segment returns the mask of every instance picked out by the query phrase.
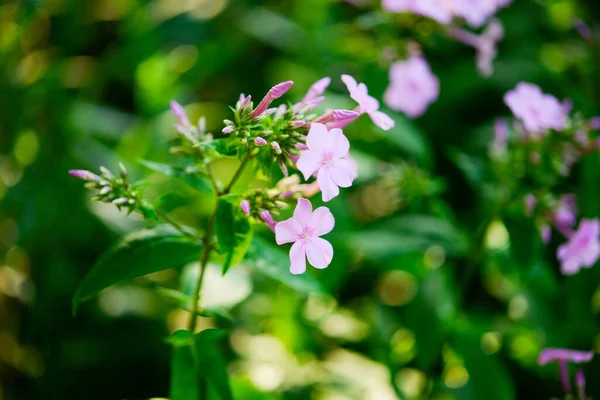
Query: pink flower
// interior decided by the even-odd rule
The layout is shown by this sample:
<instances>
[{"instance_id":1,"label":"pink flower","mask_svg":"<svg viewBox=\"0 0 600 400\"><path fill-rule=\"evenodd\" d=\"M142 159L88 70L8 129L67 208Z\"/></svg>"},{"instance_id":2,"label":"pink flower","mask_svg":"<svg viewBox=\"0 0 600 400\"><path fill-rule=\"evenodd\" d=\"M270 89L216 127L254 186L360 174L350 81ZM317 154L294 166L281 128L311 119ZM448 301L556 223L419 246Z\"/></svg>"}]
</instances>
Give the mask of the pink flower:
<instances>
[{"instance_id":1,"label":"pink flower","mask_svg":"<svg viewBox=\"0 0 600 400\"><path fill-rule=\"evenodd\" d=\"M575 274L583 267L589 268L593 266L600 256L600 242L598 239L600 232L600 222L596 219L591 220L587 219L583 219L580 223L578 230L571 236L568 242L560 246L557 251L557 257L561 263L561 272L565 275L571 275Z\"/></svg>"},{"instance_id":2,"label":"pink flower","mask_svg":"<svg viewBox=\"0 0 600 400\"><path fill-rule=\"evenodd\" d=\"M553 95L544 94L538 86L527 82L522 82L517 85L515 89L505 94L504 99L505 104L510 108L513 114L523 122L527 131L538 133L545 131L547 129L554 129L560 131L564 129L566 122L566 115L559 101Z\"/></svg>"},{"instance_id":3,"label":"pink flower","mask_svg":"<svg viewBox=\"0 0 600 400\"><path fill-rule=\"evenodd\" d=\"M294 243L289 251L291 263L290 271L294 274L301 274L305 272L306 268L306 258L308 258L309 263L316 268L323 269L329 265L333 257L333 248L329 242L319 237L328 233L333 229L335 222L333 216L327 207L319 207L313 213L311 202L301 197L298 202L292 218L277 223L275 227L276 242L280 245L286 243Z\"/></svg>"},{"instance_id":4,"label":"pink flower","mask_svg":"<svg viewBox=\"0 0 600 400\"><path fill-rule=\"evenodd\" d=\"M495 0L453 0L452 2L454 14L459 17L464 18L469 25L475 28L477 28L484 24L487 20L490 17L495 13L498 7L498 2Z\"/></svg>"},{"instance_id":5,"label":"pink flower","mask_svg":"<svg viewBox=\"0 0 600 400\"><path fill-rule=\"evenodd\" d=\"M392 65L389 72L390 84L384 94L384 100L387 105L394 110L403 112L409 117L414 118L423 114L426 110L429 104L436 100L439 94L439 82L436 76L432 74L429 66L423 58L415 55L404 61L397 62Z\"/></svg>"},{"instance_id":6,"label":"pink flower","mask_svg":"<svg viewBox=\"0 0 600 400\"><path fill-rule=\"evenodd\" d=\"M342 80L346 85L350 93L351 98L359 104L358 111L362 114L367 113L375 125L384 130L389 130L394 126L395 122L386 114L380 111L379 110L379 101L371 96L368 95L368 87L363 83L358 83L351 75L342 75Z\"/></svg>"},{"instance_id":7,"label":"pink flower","mask_svg":"<svg viewBox=\"0 0 600 400\"><path fill-rule=\"evenodd\" d=\"M398 13L403 12L410 12L431 18L442 24L447 24L451 22L452 18L452 12L451 3L446 0L382 0L382 6L386 11Z\"/></svg>"},{"instance_id":8,"label":"pink flower","mask_svg":"<svg viewBox=\"0 0 600 400\"><path fill-rule=\"evenodd\" d=\"M250 215L250 212L251 206L249 202L249 201L244 199L244 200L241 201L240 206L242 210L246 215Z\"/></svg>"},{"instance_id":9,"label":"pink flower","mask_svg":"<svg viewBox=\"0 0 600 400\"><path fill-rule=\"evenodd\" d=\"M574 226L576 222L577 207L576 204L576 198L575 194L568 194L562 196L559 200L557 207L553 214L553 221L556 228L559 231L566 237L570 237Z\"/></svg>"},{"instance_id":10,"label":"pink flower","mask_svg":"<svg viewBox=\"0 0 600 400\"><path fill-rule=\"evenodd\" d=\"M317 123L312 123L306 140L307 150L302 151L296 164L298 169L303 173L305 180L309 179L312 174L317 173L317 181L322 193L323 201L329 201L339 194L339 187L350 187L357 175L356 166L346 159L349 155L349 142L340 129L333 129L329 131L325 125Z\"/></svg>"},{"instance_id":11,"label":"pink flower","mask_svg":"<svg viewBox=\"0 0 600 400\"><path fill-rule=\"evenodd\" d=\"M571 387L569 379L568 364L570 362L578 364L591 361L594 355L594 352L581 351L558 348L544 348L540 354L538 360L538 364L542 366L555 361L559 362L559 367L561 382L564 390L566 394L571 393ZM578 373L576 379L578 386L583 387L585 384L583 374Z\"/></svg>"},{"instance_id":12,"label":"pink flower","mask_svg":"<svg viewBox=\"0 0 600 400\"><path fill-rule=\"evenodd\" d=\"M313 84L309 89L302 101L304 104L320 97L325 91L331 82L331 78L327 77L324 77Z\"/></svg>"}]
</instances>

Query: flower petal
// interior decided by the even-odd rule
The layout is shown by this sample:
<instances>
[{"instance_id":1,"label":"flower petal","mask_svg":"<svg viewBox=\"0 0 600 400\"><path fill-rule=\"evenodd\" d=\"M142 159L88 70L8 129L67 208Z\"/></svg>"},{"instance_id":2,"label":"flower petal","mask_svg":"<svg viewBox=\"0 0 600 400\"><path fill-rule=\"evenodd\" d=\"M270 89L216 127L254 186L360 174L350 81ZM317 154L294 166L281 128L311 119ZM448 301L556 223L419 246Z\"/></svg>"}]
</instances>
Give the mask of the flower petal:
<instances>
[{"instance_id":1,"label":"flower petal","mask_svg":"<svg viewBox=\"0 0 600 400\"><path fill-rule=\"evenodd\" d=\"M309 149L319 152L323 150L324 146L323 143L327 141L328 132L327 128L324 124L318 123L312 123L309 132L307 136L306 143Z\"/></svg>"},{"instance_id":2,"label":"flower petal","mask_svg":"<svg viewBox=\"0 0 600 400\"><path fill-rule=\"evenodd\" d=\"M328 207L319 207L313 212L312 216L311 227L313 228L313 232L315 236L319 236L324 235L330 232L334 227L335 221L333 216Z\"/></svg>"},{"instance_id":3,"label":"flower petal","mask_svg":"<svg viewBox=\"0 0 600 400\"><path fill-rule=\"evenodd\" d=\"M333 154L335 158L341 158L347 155L349 151L350 145L349 141L343 133L341 129L336 128L329 130L329 136L326 149L333 150Z\"/></svg>"},{"instance_id":4,"label":"flower petal","mask_svg":"<svg viewBox=\"0 0 600 400\"><path fill-rule=\"evenodd\" d=\"M302 172L305 180L307 180L321 167L322 163L322 157L320 153L316 151L312 150L305 150L300 153L300 156L296 163L298 170Z\"/></svg>"},{"instance_id":5,"label":"flower petal","mask_svg":"<svg viewBox=\"0 0 600 400\"><path fill-rule=\"evenodd\" d=\"M351 76L346 74L342 74L341 79L345 85L346 85L349 92L351 92L355 91L358 85L356 80Z\"/></svg>"},{"instance_id":6,"label":"flower petal","mask_svg":"<svg viewBox=\"0 0 600 400\"><path fill-rule=\"evenodd\" d=\"M368 113L368 114L374 124L384 130L389 130L394 127L395 123L393 119L383 112L379 111L372 111Z\"/></svg>"},{"instance_id":7,"label":"flower petal","mask_svg":"<svg viewBox=\"0 0 600 400\"><path fill-rule=\"evenodd\" d=\"M341 187L350 187L356 175L356 170L352 163L345 159L339 159L332 162L329 171L331 177L335 184Z\"/></svg>"},{"instance_id":8,"label":"flower petal","mask_svg":"<svg viewBox=\"0 0 600 400\"><path fill-rule=\"evenodd\" d=\"M300 240L295 243L292 246L289 253L291 262L290 271L293 274L303 274L306 270L306 253L305 248L304 241Z\"/></svg>"},{"instance_id":9,"label":"flower petal","mask_svg":"<svg viewBox=\"0 0 600 400\"><path fill-rule=\"evenodd\" d=\"M305 244L305 250L310 264L314 267L319 269L323 269L327 267L330 263L333 257L333 247L328 241L318 237L316 238L312 238L311 241Z\"/></svg>"},{"instance_id":10,"label":"flower petal","mask_svg":"<svg viewBox=\"0 0 600 400\"><path fill-rule=\"evenodd\" d=\"M298 198L298 202L293 215L293 219L297 221L301 229L306 225L310 223L311 218L312 214L312 205L308 199L302 198Z\"/></svg>"},{"instance_id":11,"label":"flower petal","mask_svg":"<svg viewBox=\"0 0 600 400\"><path fill-rule=\"evenodd\" d=\"M320 168L317 177L317 181L320 188L322 192L322 197L323 201L328 202L339 194L339 189L332 179L329 172L329 168Z\"/></svg>"},{"instance_id":12,"label":"flower petal","mask_svg":"<svg viewBox=\"0 0 600 400\"><path fill-rule=\"evenodd\" d=\"M581 351L559 348L544 348L540 354L538 360L538 364L542 366L554 361L562 361L560 360L569 361L575 363L580 363L587 362L591 361L594 355L594 352Z\"/></svg>"},{"instance_id":13,"label":"flower petal","mask_svg":"<svg viewBox=\"0 0 600 400\"><path fill-rule=\"evenodd\" d=\"M287 243L294 242L298 240L302 233L302 227L300 223L294 218L290 218L290 219L278 222L275 226L275 230L276 242L279 245Z\"/></svg>"}]
</instances>

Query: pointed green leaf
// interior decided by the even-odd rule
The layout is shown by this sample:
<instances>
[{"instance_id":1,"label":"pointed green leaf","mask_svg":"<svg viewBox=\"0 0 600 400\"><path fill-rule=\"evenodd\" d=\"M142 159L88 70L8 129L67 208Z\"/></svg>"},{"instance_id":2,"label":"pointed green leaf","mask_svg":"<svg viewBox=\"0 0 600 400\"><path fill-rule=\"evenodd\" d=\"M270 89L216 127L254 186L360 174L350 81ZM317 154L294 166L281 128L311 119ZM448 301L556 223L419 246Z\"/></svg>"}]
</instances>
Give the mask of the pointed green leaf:
<instances>
[{"instance_id":1,"label":"pointed green leaf","mask_svg":"<svg viewBox=\"0 0 600 400\"><path fill-rule=\"evenodd\" d=\"M189 203L188 199L178 194L174 193L167 193L157 199L154 203L154 207L159 210L165 213L168 213L178 208L188 205Z\"/></svg>"},{"instance_id":2,"label":"pointed green leaf","mask_svg":"<svg viewBox=\"0 0 600 400\"><path fill-rule=\"evenodd\" d=\"M239 203L239 198L234 196L220 198L217 208L216 221L216 226L215 230L217 237L220 252L223 257L223 273L227 272L230 266L240 263L243 259L249 247L252 237L252 231L248 217L242 212Z\"/></svg>"},{"instance_id":3,"label":"pointed green leaf","mask_svg":"<svg viewBox=\"0 0 600 400\"><path fill-rule=\"evenodd\" d=\"M191 187L197 190L207 192L212 191L212 187L210 183L210 178L205 174L196 168L192 167L185 168L177 167L166 164L144 160L140 160L140 164L153 171L166 176L179 178Z\"/></svg>"},{"instance_id":4,"label":"pointed green leaf","mask_svg":"<svg viewBox=\"0 0 600 400\"><path fill-rule=\"evenodd\" d=\"M202 382L201 377L198 373L195 360L192 346L193 342L193 335L188 331L177 331L166 340L174 346L171 364L170 400L196 400L200 398L200 386Z\"/></svg>"},{"instance_id":5,"label":"pointed green leaf","mask_svg":"<svg viewBox=\"0 0 600 400\"><path fill-rule=\"evenodd\" d=\"M218 341L225 335L223 331L216 329L206 329L195 335L194 337L196 348L196 358L198 361L198 369L200 376L205 377L209 384L216 392L221 400L233 400L229 382L229 379L226 362L218 350Z\"/></svg>"},{"instance_id":6,"label":"pointed green leaf","mask_svg":"<svg viewBox=\"0 0 600 400\"><path fill-rule=\"evenodd\" d=\"M251 243L246 256L245 261L256 267L259 272L298 291L308 293L323 293L324 291L320 283L314 276L307 272L296 276L289 271L290 265L290 260L287 253L274 245L259 237L255 237Z\"/></svg>"},{"instance_id":7,"label":"pointed green leaf","mask_svg":"<svg viewBox=\"0 0 600 400\"><path fill-rule=\"evenodd\" d=\"M74 295L73 302L73 312L75 313L79 302L95 295L102 290L118 282L155 272L179 266L197 259L202 247L201 243L181 234L170 226L161 226L154 229L138 231L125 236L113 247L105 253L88 272Z\"/></svg>"}]
</instances>

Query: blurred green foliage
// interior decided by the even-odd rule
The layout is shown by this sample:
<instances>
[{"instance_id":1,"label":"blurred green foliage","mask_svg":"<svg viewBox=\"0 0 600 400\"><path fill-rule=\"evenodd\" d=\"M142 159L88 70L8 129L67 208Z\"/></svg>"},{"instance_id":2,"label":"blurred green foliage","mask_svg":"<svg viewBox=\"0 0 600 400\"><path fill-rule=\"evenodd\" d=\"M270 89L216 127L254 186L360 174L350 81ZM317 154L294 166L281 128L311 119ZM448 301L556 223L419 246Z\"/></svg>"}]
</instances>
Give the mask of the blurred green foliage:
<instances>
[{"instance_id":1,"label":"blurred green foliage","mask_svg":"<svg viewBox=\"0 0 600 400\"><path fill-rule=\"evenodd\" d=\"M600 102L600 42L584 42L571 27L573 18L578 17L598 28L600 4L582 0L518 0L498 14L506 30L491 79L477 77L472 50L450 40L433 21L406 15L393 16L382 13L378 4L364 8L335 0L89 0L10 0L0 3L0 399L140 399L168 397L171 365L184 370L193 361L181 346L173 353L164 338L185 326L187 314L176 309L168 292L154 290L156 284L190 293L198 271L193 264L177 270L167 270L105 290L73 316L70 302L83 277L100 256L126 233L144 225L134 214L126 218L108 205L90 203L82 185L67 175L68 169L108 166L113 170L121 159L136 179L152 172L146 194L182 222L200 228L207 219L215 197L164 176L161 165L139 162L143 160L167 161L173 121L167 104L175 98L196 118L206 115L208 131L219 131L240 91L258 98L273 84L286 80L296 81L287 97L298 99L312 82L326 75L334 78L326 106L345 107L352 105L338 76L347 72L368 84L370 92L379 99L387 84L386 47L401 51L410 37L420 42L442 86L439 100L416 122L391 112L397 127L381 133L364 117L346 130L362 174L353 188L329 204L338 224L329 237L336 251L332 266L286 284L288 260L267 251L272 234L264 229L250 246L246 266L233 266L225 278L215 264L207 272L206 308L224 311L198 321L200 326L226 328L230 334L216 345L226 357L235 400L432 398L437 399L543 399L561 394L555 366L539 368L535 361L542 346L600 350L600 269L593 268L568 279L560 275L554 254L558 241L542 247L532 222L506 213L485 170L493 118L509 114L501 97L519 81L532 81L560 98L571 97L577 110L588 117L598 113ZM565 184L565 191L576 191L582 216L600 216L600 155L584 157ZM590 396L600 397L600 360L585 366ZM236 165L228 160L214 165L217 176L231 176ZM184 250L174 264L189 261ZM167 175L190 179L171 169ZM241 183L254 179L247 173Z\"/></svg>"}]
</instances>

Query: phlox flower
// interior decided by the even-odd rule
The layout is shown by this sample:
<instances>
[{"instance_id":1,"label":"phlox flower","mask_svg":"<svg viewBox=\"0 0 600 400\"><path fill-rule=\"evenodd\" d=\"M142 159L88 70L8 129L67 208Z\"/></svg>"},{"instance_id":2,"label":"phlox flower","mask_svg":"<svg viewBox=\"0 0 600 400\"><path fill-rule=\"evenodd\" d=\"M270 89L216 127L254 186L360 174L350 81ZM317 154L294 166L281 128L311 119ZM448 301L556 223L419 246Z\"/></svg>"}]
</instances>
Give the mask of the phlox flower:
<instances>
[{"instance_id":1,"label":"phlox flower","mask_svg":"<svg viewBox=\"0 0 600 400\"><path fill-rule=\"evenodd\" d=\"M471 26L475 28L482 26L497 10L499 4L497 0L453 0L452 3L454 15L461 17Z\"/></svg>"},{"instance_id":2,"label":"phlox flower","mask_svg":"<svg viewBox=\"0 0 600 400\"><path fill-rule=\"evenodd\" d=\"M394 126L395 122L386 114L380 111L379 110L379 101L368 94L368 87L363 83L358 83L351 75L342 75L342 80L347 87L350 93L350 97L358 103L358 110L361 114L365 113L369 115L374 124L384 130L389 130Z\"/></svg>"},{"instance_id":3,"label":"phlox flower","mask_svg":"<svg viewBox=\"0 0 600 400\"><path fill-rule=\"evenodd\" d=\"M573 227L576 222L577 207L575 194L568 194L561 197L558 202L558 206L553 214L553 221L555 226L564 236L569 237L571 236Z\"/></svg>"},{"instance_id":4,"label":"phlox flower","mask_svg":"<svg viewBox=\"0 0 600 400\"><path fill-rule=\"evenodd\" d=\"M535 133L540 133L548 129L554 129L560 131L565 128L566 120L567 116L560 102L553 96L548 94L544 94L538 86L527 82L520 82L514 89L505 94L504 101L518 119L522 120L527 131Z\"/></svg>"},{"instance_id":5,"label":"phlox flower","mask_svg":"<svg viewBox=\"0 0 600 400\"><path fill-rule=\"evenodd\" d=\"M387 11L396 13L405 12L409 12L431 18L442 24L449 24L452 19L452 2L449 0L382 0L382 7Z\"/></svg>"},{"instance_id":6,"label":"phlox flower","mask_svg":"<svg viewBox=\"0 0 600 400\"><path fill-rule=\"evenodd\" d=\"M557 257L561 264L561 272L565 275L571 275L575 274L583 267L589 268L593 266L600 256L600 242L598 239L600 232L600 222L596 219L591 220L587 219L583 219L580 223L577 231L573 233L568 242L560 246L557 251Z\"/></svg>"},{"instance_id":7,"label":"phlox flower","mask_svg":"<svg viewBox=\"0 0 600 400\"><path fill-rule=\"evenodd\" d=\"M394 63L389 70L390 84L384 94L384 101L388 107L394 110L403 112L408 116L412 118L418 117L424 113L429 105L437 99L439 94L439 80L432 72L426 61L420 56L414 55L407 60Z\"/></svg>"},{"instance_id":8,"label":"phlox flower","mask_svg":"<svg viewBox=\"0 0 600 400\"><path fill-rule=\"evenodd\" d=\"M289 253L291 262L290 271L294 274L303 274L306 270L306 257L313 267L320 269L326 268L330 263L333 257L333 246L326 240L319 237L326 234L334 228L335 221L333 216L327 207L320 207L313 211L311 203L306 199L300 198L294 211L292 218L279 222L275 226L275 234L277 244L294 243L291 248Z\"/></svg>"},{"instance_id":9,"label":"phlox flower","mask_svg":"<svg viewBox=\"0 0 600 400\"><path fill-rule=\"evenodd\" d=\"M561 381L566 394L571 393L571 387L569 379L568 366L568 362L579 364L591 361L594 355L594 352L582 351L558 348L546 348L541 351L538 360L538 364L542 366L550 363L551 362L558 362ZM584 377L582 372L578 371L576 378L577 385L581 390L585 385Z\"/></svg>"},{"instance_id":10,"label":"phlox flower","mask_svg":"<svg viewBox=\"0 0 600 400\"><path fill-rule=\"evenodd\" d=\"M339 187L349 187L357 176L356 165L347 159L349 155L349 141L344 135L341 129L331 129L329 132L325 125L318 123L312 123L311 128L307 136L306 143L307 149L302 151L299 158L296 163L297 167L302 173L307 181L316 172L318 185L322 192L323 201L329 201L339 194Z\"/></svg>"}]
</instances>

